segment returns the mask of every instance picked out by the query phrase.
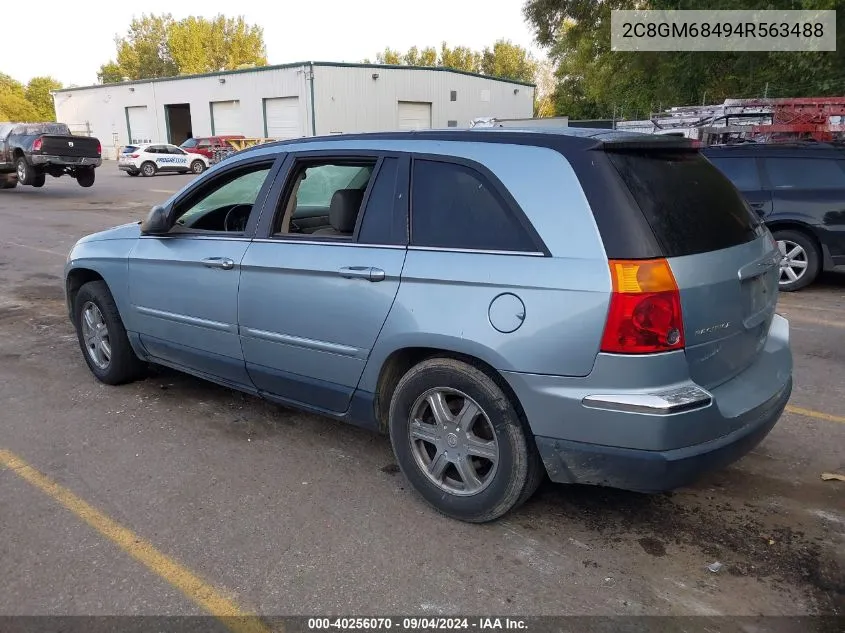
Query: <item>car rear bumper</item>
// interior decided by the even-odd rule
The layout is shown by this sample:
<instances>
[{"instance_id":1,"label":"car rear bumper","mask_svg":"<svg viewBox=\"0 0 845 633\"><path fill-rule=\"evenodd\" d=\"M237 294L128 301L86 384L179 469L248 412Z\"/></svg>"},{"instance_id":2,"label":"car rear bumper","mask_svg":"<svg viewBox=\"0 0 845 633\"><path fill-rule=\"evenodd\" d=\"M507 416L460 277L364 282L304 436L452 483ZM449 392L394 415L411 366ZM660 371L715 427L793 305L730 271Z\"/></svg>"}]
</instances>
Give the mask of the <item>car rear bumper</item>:
<instances>
[{"instance_id":1,"label":"car rear bumper","mask_svg":"<svg viewBox=\"0 0 845 633\"><path fill-rule=\"evenodd\" d=\"M96 167L100 166L102 162L102 158L80 157L68 157L52 155L47 155L33 154L30 159L32 165L53 165L70 167L87 166L91 166Z\"/></svg>"},{"instance_id":2,"label":"car rear bumper","mask_svg":"<svg viewBox=\"0 0 845 633\"><path fill-rule=\"evenodd\" d=\"M117 168L121 171L130 172L136 172L140 169L133 164L126 163L128 164L119 164Z\"/></svg>"},{"instance_id":3,"label":"car rear bumper","mask_svg":"<svg viewBox=\"0 0 845 633\"><path fill-rule=\"evenodd\" d=\"M703 473L723 468L747 454L765 438L779 419L791 395L792 383L791 378L773 398L754 409L744 425L729 435L704 443L667 451L651 451L604 446L544 437L535 437L536 443L550 478L556 482L600 485L643 492L656 492L675 489L693 482Z\"/></svg>"},{"instance_id":4,"label":"car rear bumper","mask_svg":"<svg viewBox=\"0 0 845 633\"><path fill-rule=\"evenodd\" d=\"M684 351L644 357L599 354L593 372L584 379L503 372L521 403L552 481L596 484L643 491L667 490L691 482L700 473L727 465L749 451L766 436L782 413L792 390L792 361L787 320L775 314L764 346L755 362L732 379L711 389L703 389L689 379Z\"/></svg>"}]
</instances>

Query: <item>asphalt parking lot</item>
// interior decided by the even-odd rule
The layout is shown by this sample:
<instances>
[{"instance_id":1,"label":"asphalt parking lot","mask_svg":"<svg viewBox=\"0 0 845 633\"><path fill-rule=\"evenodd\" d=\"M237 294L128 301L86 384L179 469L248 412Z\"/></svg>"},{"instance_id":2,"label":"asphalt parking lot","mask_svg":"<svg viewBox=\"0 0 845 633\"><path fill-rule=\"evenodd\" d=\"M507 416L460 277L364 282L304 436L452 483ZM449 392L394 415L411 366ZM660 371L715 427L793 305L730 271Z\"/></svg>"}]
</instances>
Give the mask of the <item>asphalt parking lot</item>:
<instances>
[{"instance_id":1,"label":"asphalt parking lot","mask_svg":"<svg viewBox=\"0 0 845 633\"><path fill-rule=\"evenodd\" d=\"M425 506L396 471L388 439L326 419L295 412L164 369L142 382L117 388L96 383L84 363L63 303L62 268L72 243L85 234L144 217L149 208L188 182L192 176L127 177L106 161L93 188L84 190L69 178L49 179L45 187L0 191L0 578L0 614L199 614L211 609L277 615L487 614L544 615L572 614L745 615L845 614L845 481L822 481L822 472L845 473L845 273L828 275L806 291L781 296L779 312L791 320L796 386L787 412L768 438L740 463L671 494L648 496L597 488L544 485L531 502L498 522L477 526L447 520ZM714 561L723 564L718 573L707 570Z\"/></svg>"}]
</instances>

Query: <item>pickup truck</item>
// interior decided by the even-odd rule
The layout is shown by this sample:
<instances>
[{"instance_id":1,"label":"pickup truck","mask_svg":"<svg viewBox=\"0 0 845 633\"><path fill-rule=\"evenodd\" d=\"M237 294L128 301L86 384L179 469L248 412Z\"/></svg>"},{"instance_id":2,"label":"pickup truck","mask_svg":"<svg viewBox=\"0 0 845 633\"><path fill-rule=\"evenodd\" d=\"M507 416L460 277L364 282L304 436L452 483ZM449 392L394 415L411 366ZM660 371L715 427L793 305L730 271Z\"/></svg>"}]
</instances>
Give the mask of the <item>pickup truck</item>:
<instances>
[{"instance_id":1,"label":"pickup truck","mask_svg":"<svg viewBox=\"0 0 845 633\"><path fill-rule=\"evenodd\" d=\"M56 178L68 173L83 187L91 187L95 180L95 168L101 165L101 143L95 138L72 135L67 125L58 123L0 123L0 189L14 188L18 184L43 187L47 173Z\"/></svg>"}]
</instances>

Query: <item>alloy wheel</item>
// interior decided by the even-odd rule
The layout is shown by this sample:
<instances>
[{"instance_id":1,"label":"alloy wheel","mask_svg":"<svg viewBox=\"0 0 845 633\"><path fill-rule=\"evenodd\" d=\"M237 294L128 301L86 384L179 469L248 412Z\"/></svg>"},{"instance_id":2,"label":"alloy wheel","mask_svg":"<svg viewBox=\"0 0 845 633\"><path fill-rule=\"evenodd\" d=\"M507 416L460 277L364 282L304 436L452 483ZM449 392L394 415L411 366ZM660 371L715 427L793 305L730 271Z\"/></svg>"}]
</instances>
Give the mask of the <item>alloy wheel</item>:
<instances>
[{"instance_id":1,"label":"alloy wheel","mask_svg":"<svg viewBox=\"0 0 845 633\"><path fill-rule=\"evenodd\" d=\"M493 481L500 459L499 446L493 426L488 416L474 400L462 392L447 388L435 388L425 392L417 399L411 409L409 435L413 456L418 466L430 481L447 493L459 496L477 495Z\"/></svg>"},{"instance_id":2,"label":"alloy wheel","mask_svg":"<svg viewBox=\"0 0 845 633\"><path fill-rule=\"evenodd\" d=\"M780 274L779 283L783 284L795 282L805 274L809 263L807 253L803 247L793 241L787 240L779 240L777 244L782 257L780 264Z\"/></svg>"},{"instance_id":3,"label":"alloy wheel","mask_svg":"<svg viewBox=\"0 0 845 633\"><path fill-rule=\"evenodd\" d=\"M101 311L95 303L88 301L83 305L81 323L83 338L88 355L92 362L101 370L107 369L110 363L112 350L107 325Z\"/></svg>"}]
</instances>

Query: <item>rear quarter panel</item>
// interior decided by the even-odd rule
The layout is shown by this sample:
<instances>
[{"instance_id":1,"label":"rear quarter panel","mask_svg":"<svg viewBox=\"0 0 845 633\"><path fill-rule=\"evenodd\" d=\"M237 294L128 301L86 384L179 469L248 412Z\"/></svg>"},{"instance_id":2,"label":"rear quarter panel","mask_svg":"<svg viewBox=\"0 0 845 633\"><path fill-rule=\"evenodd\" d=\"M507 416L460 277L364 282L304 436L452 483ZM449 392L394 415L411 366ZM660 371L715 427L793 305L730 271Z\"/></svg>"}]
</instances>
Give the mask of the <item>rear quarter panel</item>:
<instances>
[{"instance_id":1,"label":"rear quarter panel","mask_svg":"<svg viewBox=\"0 0 845 633\"><path fill-rule=\"evenodd\" d=\"M499 370L572 376L588 376L598 353L610 296L611 284L606 256L593 216L578 180L568 162L559 153L545 148L500 144L423 142L411 144L413 151L428 154L444 154L472 160L484 165L505 185L542 238L551 256L409 248L398 295L367 365L360 387L373 391L382 362L394 351L405 347L433 347L475 356ZM521 326L510 334L497 330L491 322L490 309L494 299L505 293L517 296L525 307Z\"/></svg>"}]
</instances>

